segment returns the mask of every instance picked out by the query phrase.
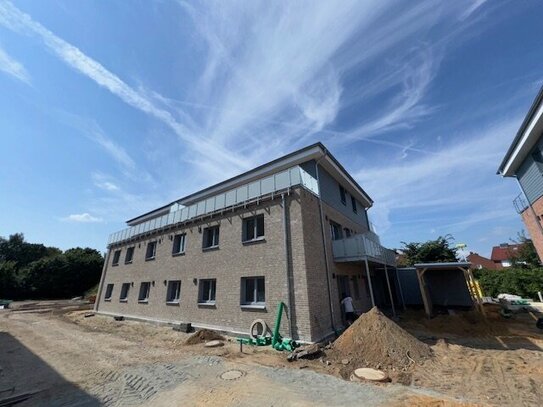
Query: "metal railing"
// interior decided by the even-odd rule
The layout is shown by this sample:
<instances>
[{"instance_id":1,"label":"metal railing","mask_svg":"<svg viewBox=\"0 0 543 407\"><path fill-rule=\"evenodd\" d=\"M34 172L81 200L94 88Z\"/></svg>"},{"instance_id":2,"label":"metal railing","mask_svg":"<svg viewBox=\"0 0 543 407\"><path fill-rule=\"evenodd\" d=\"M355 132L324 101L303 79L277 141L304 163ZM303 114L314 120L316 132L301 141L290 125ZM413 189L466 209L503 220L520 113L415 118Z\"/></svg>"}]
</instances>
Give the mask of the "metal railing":
<instances>
[{"instance_id":1,"label":"metal railing","mask_svg":"<svg viewBox=\"0 0 543 407\"><path fill-rule=\"evenodd\" d=\"M520 194L513 200L513 204L518 214L520 214L526 210L529 206L528 202L527 202L522 194Z\"/></svg>"},{"instance_id":2,"label":"metal railing","mask_svg":"<svg viewBox=\"0 0 543 407\"><path fill-rule=\"evenodd\" d=\"M340 262L359 261L367 258L387 265L396 266L395 254L394 251L381 246L378 236L372 232L365 232L365 233L352 236L347 238L332 241L333 251L333 256L335 261Z\"/></svg>"},{"instance_id":3,"label":"metal railing","mask_svg":"<svg viewBox=\"0 0 543 407\"><path fill-rule=\"evenodd\" d=\"M108 245L124 241L184 222L221 212L234 207L256 201L261 197L272 195L276 192L283 191L289 188L300 185L317 195L319 191L317 180L299 166L295 166L280 172L197 202L189 206L177 210L173 210L169 213L111 234L108 240Z\"/></svg>"}]
</instances>

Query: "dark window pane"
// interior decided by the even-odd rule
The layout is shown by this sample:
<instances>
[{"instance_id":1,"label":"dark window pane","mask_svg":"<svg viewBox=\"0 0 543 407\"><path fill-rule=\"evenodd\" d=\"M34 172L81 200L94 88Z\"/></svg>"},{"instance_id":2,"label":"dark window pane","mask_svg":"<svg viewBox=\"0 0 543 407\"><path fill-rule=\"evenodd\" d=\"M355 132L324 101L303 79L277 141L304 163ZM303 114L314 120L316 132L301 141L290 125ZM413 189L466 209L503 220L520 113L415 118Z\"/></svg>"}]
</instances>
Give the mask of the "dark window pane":
<instances>
[{"instance_id":1,"label":"dark window pane","mask_svg":"<svg viewBox=\"0 0 543 407\"><path fill-rule=\"evenodd\" d=\"M259 302L265 302L265 282L264 278L261 278L257 279L257 297L256 301Z\"/></svg>"},{"instance_id":2,"label":"dark window pane","mask_svg":"<svg viewBox=\"0 0 543 407\"><path fill-rule=\"evenodd\" d=\"M255 230L254 232L255 226L255 219L253 218L249 218L251 219L246 219L246 236L245 240L251 240L255 238Z\"/></svg>"},{"instance_id":3,"label":"dark window pane","mask_svg":"<svg viewBox=\"0 0 543 407\"><path fill-rule=\"evenodd\" d=\"M264 217L265 216L261 215L256 218L257 222L257 237L261 237L264 236Z\"/></svg>"}]
</instances>

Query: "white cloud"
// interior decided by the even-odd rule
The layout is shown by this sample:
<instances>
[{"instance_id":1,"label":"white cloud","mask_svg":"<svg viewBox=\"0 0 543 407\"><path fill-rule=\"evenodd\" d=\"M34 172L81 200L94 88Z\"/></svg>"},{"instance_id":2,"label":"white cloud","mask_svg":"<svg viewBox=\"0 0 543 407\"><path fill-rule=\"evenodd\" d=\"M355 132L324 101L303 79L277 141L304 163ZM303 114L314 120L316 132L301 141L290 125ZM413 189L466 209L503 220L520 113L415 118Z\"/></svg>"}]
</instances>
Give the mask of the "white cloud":
<instances>
[{"instance_id":1,"label":"white cloud","mask_svg":"<svg viewBox=\"0 0 543 407\"><path fill-rule=\"evenodd\" d=\"M234 167L239 170L247 167L245 161L234 153L207 139L201 134L196 135L182 123L176 120L170 112L156 106L151 99L147 98L144 94L132 88L116 75L108 70L98 62L86 55L76 47L62 39L13 5L9 2L1 2L0 7L0 24L18 32L39 37L50 50L68 65L94 81L99 85L105 88L131 106L148 114L161 121L171 129L194 150L212 159ZM111 147L105 145L106 149Z\"/></svg>"},{"instance_id":2,"label":"white cloud","mask_svg":"<svg viewBox=\"0 0 543 407\"><path fill-rule=\"evenodd\" d=\"M30 84L30 76L24 66L19 62L6 53L7 52L0 47L0 70L13 77L27 84Z\"/></svg>"},{"instance_id":3,"label":"white cloud","mask_svg":"<svg viewBox=\"0 0 543 407\"><path fill-rule=\"evenodd\" d=\"M96 223L101 222L104 220L102 218L96 217L88 213L82 213L80 214L71 214L64 218L62 218L62 220L70 222L87 223Z\"/></svg>"},{"instance_id":4,"label":"white cloud","mask_svg":"<svg viewBox=\"0 0 543 407\"><path fill-rule=\"evenodd\" d=\"M454 220L443 215L433 220L432 224L435 229L448 232L463 230L475 224L496 219L511 218L516 215L512 209L509 191L512 185L506 181L497 184L496 168L507 146L522 120L521 116L505 119L484 128L473 129L464 135L464 142L450 142L432 151L414 153L407 159L400 161L383 162L382 165L374 165L370 168L361 168L355 173L355 177L376 202L371 211L371 216L381 234L387 232L392 225L391 216L399 211L415 213L419 209L428 214L434 211L454 214ZM412 219L412 227L416 228L420 226L421 221L414 215Z\"/></svg>"}]
</instances>

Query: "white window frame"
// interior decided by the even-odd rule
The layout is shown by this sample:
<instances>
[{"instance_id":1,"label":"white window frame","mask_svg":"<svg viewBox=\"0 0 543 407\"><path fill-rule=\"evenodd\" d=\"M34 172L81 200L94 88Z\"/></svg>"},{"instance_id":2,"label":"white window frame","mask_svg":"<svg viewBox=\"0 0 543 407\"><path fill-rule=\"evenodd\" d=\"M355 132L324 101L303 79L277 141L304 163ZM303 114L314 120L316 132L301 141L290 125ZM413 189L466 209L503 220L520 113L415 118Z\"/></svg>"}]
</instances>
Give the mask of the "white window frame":
<instances>
[{"instance_id":1,"label":"white window frame","mask_svg":"<svg viewBox=\"0 0 543 407\"><path fill-rule=\"evenodd\" d=\"M120 259L121 255L122 249L117 249L119 250L115 250L113 255L112 262L112 266L118 266L119 264Z\"/></svg>"},{"instance_id":2,"label":"white window frame","mask_svg":"<svg viewBox=\"0 0 543 407\"><path fill-rule=\"evenodd\" d=\"M130 283L122 283L119 299L120 302L126 302L128 301L128 297L130 290ZM125 288L126 286L126 292L124 298L123 296L123 292Z\"/></svg>"},{"instance_id":3,"label":"white window frame","mask_svg":"<svg viewBox=\"0 0 543 407\"><path fill-rule=\"evenodd\" d=\"M266 305L266 296L265 281L265 277L261 276L252 276L248 277L241 277L241 293L240 304L242 308L258 308L263 309ZM258 301L258 283L260 279L263 285L264 301ZM253 293L249 294L247 291L247 284L251 279L253 282ZM251 296L250 300L248 296Z\"/></svg>"},{"instance_id":4,"label":"white window frame","mask_svg":"<svg viewBox=\"0 0 543 407\"><path fill-rule=\"evenodd\" d=\"M203 229L203 235L202 246L203 250L209 250L218 248L220 243L220 226L218 225L214 225L216 226L211 226ZM210 246L206 246L208 238L209 233L213 233L212 238L212 243Z\"/></svg>"},{"instance_id":5,"label":"white window frame","mask_svg":"<svg viewBox=\"0 0 543 407\"><path fill-rule=\"evenodd\" d=\"M156 258L156 254L158 242L155 240L147 243L147 245L145 255L145 261L148 261L153 260ZM150 245L154 245L152 256L149 256L149 249Z\"/></svg>"},{"instance_id":6,"label":"white window frame","mask_svg":"<svg viewBox=\"0 0 543 407\"><path fill-rule=\"evenodd\" d=\"M125 257L124 263L126 264L130 264L132 263L134 258L135 246L130 246L132 247L128 247L126 252ZM131 253L131 256L129 260L128 258L128 254Z\"/></svg>"},{"instance_id":7,"label":"white window frame","mask_svg":"<svg viewBox=\"0 0 543 407\"><path fill-rule=\"evenodd\" d=\"M249 243L264 240L265 236L265 221L264 214L257 215L245 218L242 221L242 243ZM248 238L248 233L247 225L252 221L254 222L252 230L253 238ZM262 227L261 233L259 236L259 229L258 227L260 218L262 221L261 225Z\"/></svg>"},{"instance_id":8,"label":"white window frame","mask_svg":"<svg viewBox=\"0 0 543 407\"><path fill-rule=\"evenodd\" d=\"M106 289L104 295L104 301L111 301L114 287L114 283L110 283L106 285Z\"/></svg>"},{"instance_id":9,"label":"white window frame","mask_svg":"<svg viewBox=\"0 0 543 407\"><path fill-rule=\"evenodd\" d=\"M181 291L181 280L169 280L167 284L166 303L169 304L178 304L180 303ZM172 285L177 283L178 284L178 288L176 289L174 298L170 298L171 288Z\"/></svg>"},{"instance_id":10,"label":"white window frame","mask_svg":"<svg viewBox=\"0 0 543 407\"><path fill-rule=\"evenodd\" d=\"M215 305L216 301L216 279L200 279L199 282L198 305L206 305L211 306ZM206 300L203 299L204 289L204 284L210 281L209 290L207 294L208 299ZM210 300L212 292L214 295L214 299Z\"/></svg>"},{"instance_id":11,"label":"white window frame","mask_svg":"<svg viewBox=\"0 0 543 407\"><path fill-rule=\"evenodd\" d=\"M145 281L147 282L141 282L140 285L140 289L138 295L138 303L147 303L149 299L150 294L151 282ZM146 294L142 297L142 289L143 291L144 287L146 287L146 292L143 293L143 294Z\"/></svg>"},{"instance_id":12,"label":"white window frame","mask_svg":"<svg viewBox=\"0 0 543 407\"><path fill-rule=\"evenodd\" d=\"M186 233L178 233L180 234L175 234L173 238L172 249L172 254L173 256L180 255L185 253L186 244L186 240L187 236ZM180 242L179 246L179 250L178 251L174 250L176 249L176 240L178 237Z\"/></svg>"}]
</instances>

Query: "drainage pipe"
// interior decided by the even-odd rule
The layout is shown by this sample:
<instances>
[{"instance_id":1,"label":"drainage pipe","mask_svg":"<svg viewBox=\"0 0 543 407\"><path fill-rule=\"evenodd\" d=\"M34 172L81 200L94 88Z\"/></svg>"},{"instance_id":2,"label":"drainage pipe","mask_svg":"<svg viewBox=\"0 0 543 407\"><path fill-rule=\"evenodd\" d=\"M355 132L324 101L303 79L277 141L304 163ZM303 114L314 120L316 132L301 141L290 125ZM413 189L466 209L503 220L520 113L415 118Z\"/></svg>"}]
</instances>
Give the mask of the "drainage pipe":
<instances>
[{"instance_id":1,"label":"drainage pipe","mask_svg":"<svg viewBox=\"0 0 543 407\"><path fill-rule=\"evenodd\" d=\"M327 249L324 219L324 217L321 196L321 185L319 175L319 164L320 160L326 156L326 149L325 154L318 160L316 162L316 173L317 183L319 187L318 201L319 207L319 211L321 226L321 233L323 245L325 262L325 266L327 287L329 300L329 309L331 320L331 327L333 332L336 332L334 317L334 309L332 299L331 289L330 274Z\"/></svg>"},{"instance_id":2,"label":"drainage pipe","mask_svg":"<svg viewBox=\"0 0 543 407\"><path fill-rule=\"evenodd\" d=\"M292 299L292 280L290 262L291 255L290 250L289 225L290 225L287 212L285 194L281 193L281 198L283 214L282 224L283 222L285 261L285 266L287 282L287 310L288 324L289 334L290 338L294 338L293 337L292 308L291 307L293 302ZM281 310L282 313L282 307Z\"/></svg>"}]
</instances>

